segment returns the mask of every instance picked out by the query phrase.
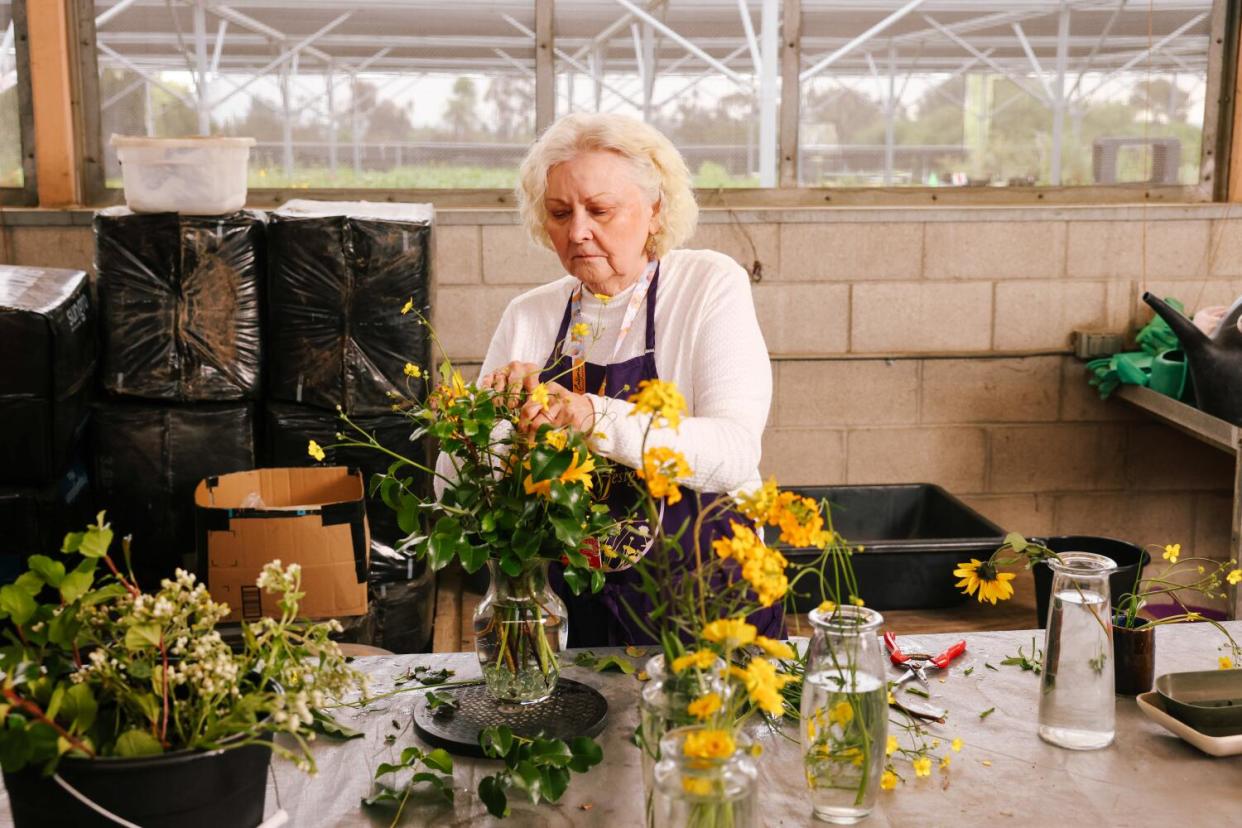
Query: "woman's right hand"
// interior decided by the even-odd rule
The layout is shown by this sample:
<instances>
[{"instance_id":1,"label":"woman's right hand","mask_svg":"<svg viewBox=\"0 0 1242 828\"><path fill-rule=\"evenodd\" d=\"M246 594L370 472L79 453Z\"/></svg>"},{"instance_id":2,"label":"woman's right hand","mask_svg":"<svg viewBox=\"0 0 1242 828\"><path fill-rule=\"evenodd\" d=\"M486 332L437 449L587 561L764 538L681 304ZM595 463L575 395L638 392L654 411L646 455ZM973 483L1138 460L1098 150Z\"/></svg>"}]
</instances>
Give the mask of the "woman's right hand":
<instances>
[{"instance_id":1,"label":"woman's right hand","mask_svg":"<svg viewBox=\"0 0 1242 828\"><path fill-rule=\"evenodd\" d=\"M501 405L512 408L520 405L527 394L539 384L540 366L527 362L514 361L495 370L484 377L480 383L480 388L493 390Z\"/></svg>"}]
</instances>

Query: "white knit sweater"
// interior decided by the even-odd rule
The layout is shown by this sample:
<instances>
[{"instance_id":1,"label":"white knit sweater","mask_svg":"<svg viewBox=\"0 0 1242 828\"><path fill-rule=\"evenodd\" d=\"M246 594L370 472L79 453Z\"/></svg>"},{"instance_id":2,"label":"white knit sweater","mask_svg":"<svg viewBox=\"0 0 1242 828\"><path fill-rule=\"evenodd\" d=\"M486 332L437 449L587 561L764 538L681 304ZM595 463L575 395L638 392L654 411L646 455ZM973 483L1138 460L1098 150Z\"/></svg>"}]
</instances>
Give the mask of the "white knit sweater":
<instances>
[{"instance_id":1,"label":"white knit sweater","mask_svg":"<svg viewBox=\"0 0 1242 828\"><path fill-rule=\"evenodd\" d=\"M647 446L667 445L683 453L694 475L684 483L694 491L727 492L758 487L762 435L771 402L772 378L768 352L755 313L747 272L728 256L709 250L675 250L662 258L656 296L656 366L660 378L675 383L687 400L688 411L676 433L668 429L652 429ZM480 371L480 378L513 360L544 365L552 350L568 299L579 280L568 275L516 297L504 311ZM600 332L587 353L587 361L598 363L620 362L640 355L645 347L646 309L641 310L620 351L613 357L616 338L632 287L603 303L584 290L582 317ZM592 449L604 456L632 468L640 467L645 417L628 416L634 405L623 400L587 394L595 408L598 437L592 438ZM443 455L438 465L441 472L451 469Z\"/></svg>"}]
</instances>

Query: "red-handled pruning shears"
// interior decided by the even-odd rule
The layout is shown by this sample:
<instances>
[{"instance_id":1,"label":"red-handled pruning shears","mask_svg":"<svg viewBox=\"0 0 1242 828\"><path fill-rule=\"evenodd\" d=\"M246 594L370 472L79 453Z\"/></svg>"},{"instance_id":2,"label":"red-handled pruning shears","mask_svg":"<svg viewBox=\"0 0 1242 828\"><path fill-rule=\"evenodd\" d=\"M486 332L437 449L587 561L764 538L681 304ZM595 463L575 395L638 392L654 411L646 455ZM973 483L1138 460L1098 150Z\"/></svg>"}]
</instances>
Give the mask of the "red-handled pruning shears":
<instances>
[{"instance_id":1,"label":"red-handled pruning shears","mask_svg":"<svg viewBox=\"0 0 1242 828\"><path fill-rule=\"evenodd\" d=\"M883 637L886 646L890 653L890 659L894 665L906 668L906 672L897 680L895 686L899 686L915 676L925 685L929 684L925 671L929 667L944 669L967 649L965 639L957 642L935 657L924 654L905 654L898 646L895 635L891 632L886 632Z\"/></svg>"}]
</instances>

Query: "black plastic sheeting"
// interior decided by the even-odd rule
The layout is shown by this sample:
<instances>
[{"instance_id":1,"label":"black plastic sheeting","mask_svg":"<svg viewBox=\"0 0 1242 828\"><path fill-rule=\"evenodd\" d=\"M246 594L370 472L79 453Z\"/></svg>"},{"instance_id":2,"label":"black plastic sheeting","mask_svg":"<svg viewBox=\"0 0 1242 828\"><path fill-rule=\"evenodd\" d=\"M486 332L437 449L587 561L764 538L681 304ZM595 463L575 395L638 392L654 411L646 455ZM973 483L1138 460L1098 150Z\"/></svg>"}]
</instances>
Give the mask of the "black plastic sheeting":
<instances>
[{"instance_id":1,"label":"black plastic sheeting","mask_svg":"<svg viewBox=\"0 0 1242 828\"><path fill-rule=\"evenodd\" d=\"M433 211L428 204L373 204L291 201L272 214L269 229L271 263L268 296L268 396L275 399L362 414L376 414L391 411L389 392L422 395L421 381L403 376L407 361L426 369L430 359L430 336L413 311L429 315ZM400 310L412 299L412 311L404 316Z\"/></svg>"},{"instance_id":2,"label":"black plastic sheeting","mask_svg":"<svg viewBox=\"0 0 1242 828\"><path fill-rule=\"evenodd\" d=\"M265 405L263 458L268 465L278 467L314 465L315 461L307 453L308 442L312 439L324 447L326 464L360 468L369 491L372 475L385 473L394 458L374 449L333 448L336 433L350 430L335 414L306 406L270 402ZM390 413L383 415L352 415L351 419L375 438L387 449L429 467L425 439L412 443L409 439L412 427L408 418ZM395 512L383 503L378 494L367 501L367 517L372 539L388 546L395 546L404 535L397 525ZM405 474L414 477L417 491L428 497L431 493L430 478L407 467Z\"/></svg>"},{"instance_id":3,"label":"black plastic sheeting","mask_svg":"<svg viewBox=\"0 0 1242 828\"><path fill-rule=\"evenodd\" d=\"M103 385L112 394L172 401L258 399L261 388L261 295L265 265L265 225L262 213L247 211L221 216L191 216L172 213L136 214L120 206L97 212L94 223L98 290L101 309Z\"/></svg>"},{"instance_id":4,"label":"black plastic sheeting","mask_svg":"<svg viewBox=\"0 0 1242 828\"><path fill-rule=\"evenodd\" d=\"M34 553L55 557L62 546L65 534L72 531L81 531L94 520L93 500L86 468L82 462L74 461L60 479L40 486L0 486L0 583L9 583L26 570L26 559Z\"/></svg>"},{"instance_id":5,"label":"black plastic sheeting","mask_svg":"<svg viewBox=\"0 0 1242 828\"><path fill-rule=\"evenodd\" d=\"M97 352L95 311L86 274L81 271L9 266L0 266L0 354L4 357L0 374L0 484L43 484L56 479L65 472L87 414Z\"/></svg>"},{"instance_id":6,"label":"black plastic sheeting","mask_svg":"<svg viewBox=\"0 0 1242 828\"><path fill-rule=\"evenodd\" d=\"M407 553L373 544L369 580L369 597L377 628L375 644L396 653L415 653L428 651L431 643L435 592L435 573L425 565L425 560L416 560Z\"/></svg>"},{"instance_id":7,"label":"black plastic sheeting","mask_svg":"<svg viewBox=\"0 0 1242 828\"><path fill-rule=\"evenodd\" d=\"M133 534L132 550L135 572L146 588L157 586L160 578L169 577L177 566L194 570L195 545L193 491L202 478L255 468L254 412L251 404L154 405L150 404L101 403L95 406L92 430L95 453L95 488L98 507L106 510L117 537Z\"/></svg>"}]
</instances>

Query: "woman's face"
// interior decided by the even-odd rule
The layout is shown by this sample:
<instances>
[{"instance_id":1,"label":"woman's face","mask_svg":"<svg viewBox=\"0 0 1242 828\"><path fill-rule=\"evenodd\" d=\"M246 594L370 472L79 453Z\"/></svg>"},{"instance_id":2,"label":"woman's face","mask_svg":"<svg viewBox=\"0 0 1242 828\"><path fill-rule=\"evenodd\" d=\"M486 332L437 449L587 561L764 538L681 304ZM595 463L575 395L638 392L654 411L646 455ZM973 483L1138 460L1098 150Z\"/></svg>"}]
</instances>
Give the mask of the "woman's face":
<instances>
[{"instance_id":1,"label":"woman's face","mask_svg":"<svg viewBox=\"0 0 1242 828\"><path fill-rule=\"evenodd\" d=\"M642 272L649 260L644 248L649 235L658 229L657 217L658 205L652 204L635 181L631 164L619 154L606 151L588 151L549 169L544 205L548 216L544 226L565 269L596 292L613 293L624 288Z\"/></svg>"}]
</instances>

